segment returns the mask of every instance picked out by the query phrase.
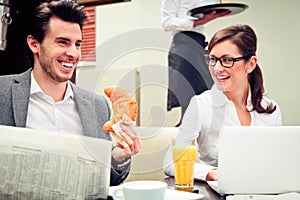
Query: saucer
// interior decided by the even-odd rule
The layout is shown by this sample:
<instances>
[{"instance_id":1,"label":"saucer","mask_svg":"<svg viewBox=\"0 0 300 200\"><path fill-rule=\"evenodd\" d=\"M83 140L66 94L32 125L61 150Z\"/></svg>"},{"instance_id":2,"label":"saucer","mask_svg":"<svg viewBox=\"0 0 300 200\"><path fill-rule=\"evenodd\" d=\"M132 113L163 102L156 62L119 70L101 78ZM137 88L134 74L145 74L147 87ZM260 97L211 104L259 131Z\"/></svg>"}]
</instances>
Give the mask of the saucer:
<instances>
[{"instance_id":1,"label":"saucer","mask_svg":"<svg viewBox=\"0 0 300 200\"><path fill-rule=\"evenodd\" d=\"M166 192L164 200L196 200L200 199L204 197L204 195L202 194L193 193L180 191L172 189L166 189ZM109 188L109 196L113 196L114 190L121 186L113 186Z\"/></svg>"}]
</instances>

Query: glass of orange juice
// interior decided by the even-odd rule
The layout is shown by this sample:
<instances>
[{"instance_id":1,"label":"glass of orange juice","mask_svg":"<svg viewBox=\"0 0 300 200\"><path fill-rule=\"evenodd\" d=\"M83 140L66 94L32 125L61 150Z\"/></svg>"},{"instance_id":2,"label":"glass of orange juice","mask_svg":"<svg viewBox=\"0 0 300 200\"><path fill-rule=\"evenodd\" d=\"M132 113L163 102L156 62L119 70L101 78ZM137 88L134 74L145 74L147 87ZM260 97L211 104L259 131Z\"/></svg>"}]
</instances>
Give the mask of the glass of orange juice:
<instances>
[{"instance_id":1,"label":"glass of orange juice","mask_svg":"<svg viewBox=\"0 0 300 200\"><path fill-rule=\"evenodd\" d=\"M172 153L174 165L175 174L175 189L178 190L192 192L194 189L194 166L196 159L196 146L194 145L182 146L178 146L174 145L176 146L172 146Z\"/></svg>"}]
</instances>

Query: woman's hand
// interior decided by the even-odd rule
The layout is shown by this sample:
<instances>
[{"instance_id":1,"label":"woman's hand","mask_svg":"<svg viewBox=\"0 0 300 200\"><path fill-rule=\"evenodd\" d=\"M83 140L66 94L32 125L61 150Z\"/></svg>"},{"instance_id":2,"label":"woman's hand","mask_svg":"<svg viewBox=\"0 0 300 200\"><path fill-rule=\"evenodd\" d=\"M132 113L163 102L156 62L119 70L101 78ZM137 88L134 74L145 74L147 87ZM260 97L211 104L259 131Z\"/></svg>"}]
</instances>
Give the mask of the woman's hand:
<instances>
[{"instance_id":1,"label":"woman's hand","mask_svg":"<svg viewBox=\"0 0 300 200\"><path fill-rule=\"evenodd\" d=\"M210 171L209 172L206 177L206 180L209 181L217 181L218 179L218 168L215 168Z\"/></svg>"},{"instance_id":2,"label":"woman's hand","mask_svg":"<svg viewBox=\"0 0 300 200\"><path fill-rule=\"evenodd\" d=\"M120 125L120 126L122 130L118 132L123 139L123 141L119 142L116 143L116 148L113 149L112 155L115 161L119 162L120 163L124 161L127 158L139 152L141 147L141 142L132 126L131 125L121 124Z\"/></svg>"},{"instance_id":3,"label":"woman's hand","mask_svg":"<svg viewBox=\"0 0 300 200\"><path fill-rule=\"evenodd\" d=\"M217 13L216 11L209 12L211 13L204 14L202 18L195 20L194 21L194 27L196 27L196 26L205 24L213 20L226 15L230 13L230 11L228 10L226 11L221 12Z\"/></svg>"}]
</instances>

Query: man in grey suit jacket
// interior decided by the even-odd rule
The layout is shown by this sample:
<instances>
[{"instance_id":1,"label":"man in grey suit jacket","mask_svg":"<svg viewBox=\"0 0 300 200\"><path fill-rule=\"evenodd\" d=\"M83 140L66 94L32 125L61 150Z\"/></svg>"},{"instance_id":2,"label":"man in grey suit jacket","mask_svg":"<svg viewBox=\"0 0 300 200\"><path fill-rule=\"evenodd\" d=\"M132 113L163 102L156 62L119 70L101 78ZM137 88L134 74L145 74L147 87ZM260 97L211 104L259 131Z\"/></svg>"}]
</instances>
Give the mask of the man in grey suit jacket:
<instances>
[{"instance_id":1,"label":"man in grey suit jacket","mask_svg":"<svg viewBox=\"0 0 300 200\"><path fill-rule=\"evenodd\" d=\"M36 9L32 23L34 24L30 33L27 38L28 45L33 55L33 68L21 74L4 76L0 77L0 124L10 126L33 128L59 132L66 132L104 139L111 140L111 136L106 132L102 130L103 124L110 119L110 107L104 97L91 93L80 88L70 82L73 73L81 57L82 29L83 24L87 19L87 15L80 6L71 1L60 0L42 4ZM130 157L138 152L140 148L140 141L132 127L124 125L121 125L120 135L124 138L123 142L117 142L116 146L112 147L112 156L111 185L118 185L127 177L130 167Z\"/></svg>"}]
</instances>

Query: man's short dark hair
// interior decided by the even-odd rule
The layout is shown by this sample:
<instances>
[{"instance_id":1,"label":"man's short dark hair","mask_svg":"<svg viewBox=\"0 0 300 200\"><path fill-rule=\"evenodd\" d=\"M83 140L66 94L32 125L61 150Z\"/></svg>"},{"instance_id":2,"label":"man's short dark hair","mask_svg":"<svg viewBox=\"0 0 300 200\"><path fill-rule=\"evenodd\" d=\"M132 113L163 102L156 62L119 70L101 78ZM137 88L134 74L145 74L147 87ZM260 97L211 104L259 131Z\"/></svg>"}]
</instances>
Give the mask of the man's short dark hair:
<instances>
[{"instance_id":1,"label":"man's short dark hair","mask_svg":"<svg viewBox=\"0 0 300 200\"><path fill-rule=\"evenodd\" d=\"M87 12L84 11L83 6L79 6L75 1L71 0L61 0L57 1L52 1L41 3L35 10L32 17L31 26L29 34L33 36L35 38L40 42L42 42L46 34L49 29L49 21L51 17L55 16L67 22L75 23L79 24L81 31L84 24L84 23L88 21L88 16Z\"/></svg>"},{"instance_id":2,"label":"man's short dark hair","mask_svg":"<svg viewBox=\"0 0 300 200\"><path fill-rule=\"evenodd\" d=\"M51 17L55 16L67 22L75 23L79 24L81 31L83 26L88 20L88 13L84 11L83 6L79 6L75 1L71 0L52 0L54 1L49 1L41 3L34 11L30 20L29 25L28 35L31 35L41 43L42 43L46 34L49 30L49 22ZM32 67L34 62L33 54L28 46L26 49L27 61L27 66Z\"/></svg>"}]
</instances>

